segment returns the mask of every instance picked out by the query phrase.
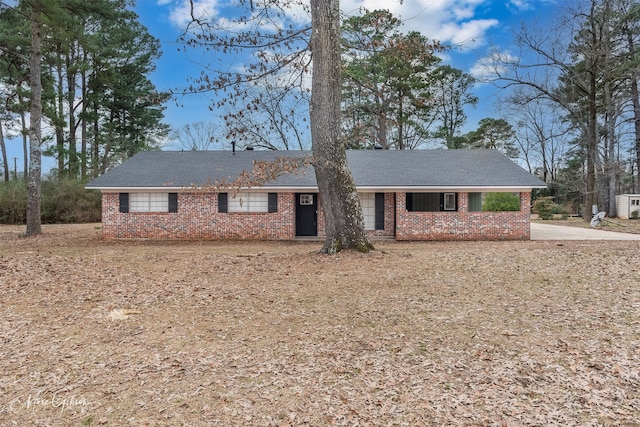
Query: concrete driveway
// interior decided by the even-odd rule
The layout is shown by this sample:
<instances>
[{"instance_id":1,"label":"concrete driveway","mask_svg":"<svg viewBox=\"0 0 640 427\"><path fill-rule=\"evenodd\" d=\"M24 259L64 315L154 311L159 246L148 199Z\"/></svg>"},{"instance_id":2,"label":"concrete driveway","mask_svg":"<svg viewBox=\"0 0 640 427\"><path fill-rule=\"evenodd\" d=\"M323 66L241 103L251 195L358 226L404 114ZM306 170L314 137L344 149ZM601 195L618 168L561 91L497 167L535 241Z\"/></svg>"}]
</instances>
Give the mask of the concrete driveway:
<instances>
[{"instance_id":1,"label":"concrete driveway","mask_svg":"<svg viewBox=\"0 0 640 427\"><path fill-rule=\"evenodd\" d=\"M530 235L531 240L640 240L640 234L634 234L619 232L606 231L597 229L565 226L553 225L537 223L530 223Z\"/></svg>"}]
</instances>

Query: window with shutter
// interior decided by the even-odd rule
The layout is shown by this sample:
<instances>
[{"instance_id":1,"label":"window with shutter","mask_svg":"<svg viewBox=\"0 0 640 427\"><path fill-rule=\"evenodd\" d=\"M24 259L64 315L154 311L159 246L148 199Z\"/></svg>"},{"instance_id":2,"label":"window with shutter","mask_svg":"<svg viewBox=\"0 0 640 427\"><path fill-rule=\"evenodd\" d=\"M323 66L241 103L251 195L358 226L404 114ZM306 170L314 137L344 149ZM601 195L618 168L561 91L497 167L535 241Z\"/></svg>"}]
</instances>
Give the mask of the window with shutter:
<instances>
[{"instance_id":1,"label":"window with shutter","mask_svg":"<svg viewBox=\"0 0 640 427\"><path fill-rule=\"evenodd\" d=\"M375 193L375 230L384 230L384 193Z\"/></svg>"},{"instance_id":2,"label":"window with shutter","mask_svg":"<svg viewBox=\"0 0 640 427\"><path fill-rule=\"evenodd\" d=\"M226 193L219 193L218 196L218 212L221 213L227 213L228 211L228 194Z\"/></svg>"},{"instance_id":3,"label":"window with shutter","mask_svg":"<svg viewBox=\"0 0 640 427\"><path fill-rule=\"evenodd\" d=\"M168 212L173 213L177 213L178 211L178 194L176 193L168 193Z\"/></svg>"},{"instance_id":4,"label":"window with shutter","mask_svg":"<svg viewBox=\"0 0 640 427\"><path fill-rule=\"evenodd\" d=\"M268 212L270 213L274 213L278 211L278 194L276 193L268 193Z\"/></svg>"},{"instance_id":5,"label":"window with shutter","mask_svg":"<svg viewBox=\"0 0 640 427\"><path fill-rule=\"evenodd\" d=\"M129 211L129 193L119 193L119 212L122 213L128 213Z\"/></svg>"}]
</instances>

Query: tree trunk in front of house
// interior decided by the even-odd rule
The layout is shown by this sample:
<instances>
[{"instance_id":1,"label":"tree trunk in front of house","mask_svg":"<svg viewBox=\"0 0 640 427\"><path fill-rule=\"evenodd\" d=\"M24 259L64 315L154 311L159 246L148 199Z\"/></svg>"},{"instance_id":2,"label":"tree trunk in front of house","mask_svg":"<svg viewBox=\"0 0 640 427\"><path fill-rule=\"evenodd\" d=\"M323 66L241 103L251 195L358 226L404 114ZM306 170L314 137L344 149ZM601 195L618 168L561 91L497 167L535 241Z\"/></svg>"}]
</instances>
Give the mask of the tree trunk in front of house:
<instances>
[{"instance_id":1,"label":"tree trunk in front of house","mask_svg":"<svg viewBox=\"0 0 640 427\"><path fill-rule=\"evenodd\" d=\"M31 91L30 108L30 156L29 167L26 236L41 234L41 126L42 108L41 59L42 25L41 16L41 4L38 0L33 2L31 13L31 45L30 70L30 87Z\"/></svg>"},{"instance_id":2,"label":"tree trunk in front of house","mask_svg":"<svg viewBox=\"0 0 640 427\"><path fill-rule=\"evenodd\" d=\"M311 44L313 59L312 96L310 113L312 144L315 172L325 219L326 237L322 252L327 253L335 253L343 249L354 249L365 252L373 248L366 233L361 206L347 162L345 145L341 138L340 127L341 102L340 21L339 0L311 0L312 33Z\"/></svg>"}]
</instances>

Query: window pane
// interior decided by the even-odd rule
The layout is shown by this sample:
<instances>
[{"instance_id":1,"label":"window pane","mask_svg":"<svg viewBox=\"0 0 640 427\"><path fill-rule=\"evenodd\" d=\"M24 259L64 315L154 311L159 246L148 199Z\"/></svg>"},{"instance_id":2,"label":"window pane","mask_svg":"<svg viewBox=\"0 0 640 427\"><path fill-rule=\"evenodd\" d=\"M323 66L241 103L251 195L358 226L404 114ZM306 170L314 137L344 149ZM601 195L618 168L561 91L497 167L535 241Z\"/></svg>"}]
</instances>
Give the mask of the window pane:
<instances>
[{"instance_id":1,"label":"window pane","mask_svg":"<svg viewBox=\"0 0 640 427\"><path fill-rule=\"evenodd\" d=\"M456 194L454 193L445 193L444 196L444 210L453 211L451 210L456 210Z\"/></svg>"},{"instance_id":2,"label":"window pane","mask_svg":"<svg viewBox=\"0 0 640 427\"><path fill-rule=\"evenodd\" d=\"M168 212L168 193L149 193L149 212Z\"/></svg>"},{"instance_id":3,"label":"window pane","mask_svg":"<svg viewBox=\"0 0 640 427\"><path fill-rule=\"evenodd\" d=\"M300 205L313 205L313 195L311 194L301 194L300 197L300 202L299 200Z\"/></svg>"},{"instance_id":4,"label":"window pane","mask_svg":"<svg viewBox=\"0 0 640 427\"><path fill-rule=\"evenodd\" d=\"M411 211L422 212L435 212L440 211L440 193L409 193L406 198L411 199L411 204L407 203L407 210Z\"/></svg>"},{"instance_id":5,"label":"window pane","mask_svg":"<svg viewBox=\"0 0 640 427\"><path fill-rule=\"evenodd\" d=\"M238 193L236 196L228 199L228 212L241 212L245 213L260 212L268 212L268 193Z\"/></svg>"},{"instance_id":6,"label":"window pane","mask_svg":"<svg viewBox=\"0 0 640 427\"><path fill-rule=\"evenodd\" d=\"M469 211L472 212L478 212L482 211L482 205L483 193L469 193Z\"/></svg>"},{"instance_id":7,"label":"window pane","mask_svg":"<svg viewBox=\"0 0 640 427\"><path fill-rule=\"evenodd\" d=\"M129 193L129 212L168 212L168 193Z\"/></svg>"},{"instance_id":8,"label":"window pane","mask_svg":"<svg viewBox=\"0 0 640 427\"><path fill-rule=\"evenodd\" d=\"M149 212L149 193L130 193L129 200L129 208L130 212Z\"/></svg>"}]
</instances>

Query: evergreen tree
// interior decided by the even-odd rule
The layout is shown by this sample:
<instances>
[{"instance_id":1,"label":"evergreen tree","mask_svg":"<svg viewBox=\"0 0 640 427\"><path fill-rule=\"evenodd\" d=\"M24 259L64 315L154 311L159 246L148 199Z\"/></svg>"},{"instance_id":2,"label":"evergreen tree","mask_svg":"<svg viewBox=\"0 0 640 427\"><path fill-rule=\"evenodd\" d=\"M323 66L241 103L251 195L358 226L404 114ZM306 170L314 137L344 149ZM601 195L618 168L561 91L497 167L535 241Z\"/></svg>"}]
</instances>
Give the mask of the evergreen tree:
<instances>
[{"instance_id":1,"label":"evergreen tree","mask_svg":"<svg viewBox=\"0 0 640 427\"><path fill-rule=\"evenodd\" d=\"M433 102L430 86L432 82L431 73L440 60L434 53L445 49L439 42L430 40L417 32L411 32L405 35L400 32L401 22L386 10L367 11L361 16L352 17L345 20L342 27L343 41L343 106L345 121L343 125L347 139L353 147L365 147L372 144L385 148L414 148L426 140L429 128L433 122Z\"/></svg>"},{"instance_id":2,"label":"evergreen tree","mask_svg":"<svg viewBox=\"0 0 640 427\"><path fill-rule=\"evenodd\" d=\"M519 152L515 143L515 133L511 125L504 119L485 118L480 120L478 129L470 132L466 135L467 146L470 148L491 149L496 149L511 158L518 158Z\"/></svg>"},{"instance_id":3,"label":"evergreen tree","mask_svg":"<svg viewBox=\"0 0 640 427\"><path fill-rule=\"evenodd\" d=\"M459 134L460 130L465 123L467 118L463 108L467 105L471 105L475 106L478 102L478 97L471 93L471 89L475 83L475 79L470 75L463 72L448 65L444 65L439 67L434 71L432 87L434 102L434 111L440 125L435 132L434 137L444 139L444 145L449 149L459 148L457 146L460 139L456 138Z\"/></svg>"}]
</instances>

